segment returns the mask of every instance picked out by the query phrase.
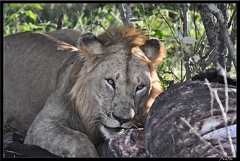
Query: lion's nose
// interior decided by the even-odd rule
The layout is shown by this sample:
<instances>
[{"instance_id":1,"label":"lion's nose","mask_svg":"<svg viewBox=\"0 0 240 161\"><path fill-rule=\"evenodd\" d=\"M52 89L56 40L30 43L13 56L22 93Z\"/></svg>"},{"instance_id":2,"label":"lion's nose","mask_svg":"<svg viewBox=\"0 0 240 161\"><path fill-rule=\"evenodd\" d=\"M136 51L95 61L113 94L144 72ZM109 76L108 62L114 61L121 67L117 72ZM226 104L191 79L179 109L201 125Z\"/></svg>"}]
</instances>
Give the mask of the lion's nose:
<instances>
[{"instance_id":1,"label":"lion's nose","mask_svg":"<svg viewBox=\"0 0 240 161\"><path fill-rule=\"evenodd\" d=\"M113 117L120 122L120 126L121 125L131 120L133 118L127 119L125 119L121 117L116 116L113 112Z\"/></svg>"}]
</instances>

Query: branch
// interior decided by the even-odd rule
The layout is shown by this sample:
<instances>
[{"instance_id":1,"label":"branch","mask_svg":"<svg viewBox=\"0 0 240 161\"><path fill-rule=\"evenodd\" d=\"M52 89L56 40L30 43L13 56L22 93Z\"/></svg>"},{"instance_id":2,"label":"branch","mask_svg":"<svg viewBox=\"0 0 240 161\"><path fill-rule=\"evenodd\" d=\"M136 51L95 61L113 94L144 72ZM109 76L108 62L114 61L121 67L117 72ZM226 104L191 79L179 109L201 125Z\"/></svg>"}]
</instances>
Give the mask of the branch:
<instances>
[{"instance_id":1,"label":"branch","mask_svg":"<svg viewBox=\"0 0 240 161\"><path fill-rule=\"evenodd\" d=\"M207 4L205 5L208 9L217 19L220 25L221 31L222 29L222 34L224 38L223 38L226 45L228 49L232 59L234 65L236 70L237 70L236 57L236 52L234 48L234 46L229 35L224 17L221 11L213 4Z\"/></svg>"},{"instance_id":2,"label":"branch","mask_svg":"<svg viewBox=\"0 0 240 161\"><path fill-rule=\"evenodd\" d=\"M235 9L228 23L227 29L228 27L229 29L231 25L233 20L237 15L237 10Z\"/></svg>"},{"instance_id":3,"label":"branch","mask_svg":"<svg viewBox=\"0 0 240 161\"><path fill-rule=\"evenodd\" d=\"M232 29L230 37L233 44L236 45L237 31L237 16L235 15L236 16L232 16L230 22L231 21L232 21L231 23L232 25ZM230 54L228 54L227 57L226 67L226 71L229 72L231 70L232 66L232 59ZM232 19L232 17L233 17L235 18Z\"/></svg>"},{"instance_id":4,"label":"branch","mask_svg":"<svg viewBox=\"0 0 240 161\"><path fill-rule=\"evenodd\" d=\"M125 21L125 17L124 12L122 5L123 4L118 3L120 4L117 4L118 8L119 9L121 18L123 22Z\"/></svg>"},{"instance_id":5,"label":"branch","mask_svg":"<svg viewBox=\"0 0 240 161\"><path fill-rule=\"evenodd\" d=\"M160 13L161 18L163 18L165 22L166 22L174 37L178 44L180 44L180 41L178 40L176 35L174 31L173 30L173 29L170 24L164 16L163 13L162 15L158 7L159 6L157 6L154 4L151 5L155 7L155 10L156 8L159 15Z\"/></svg>"},{"instance_id":6,"label":"branch","mask_svg":"<svg viewBox=\"0 0 240 161\"><path fill-rule=\"evenodd\" d=\"M131 8L130 4L128 2L126 5L126 23L129 24L130 22Z\"/></svg>"},{"instance_id":7,"label":"branch","mask_svg":"<svg viewBox=\"0 0 240 161\"><path fill-rule=\"evenodd\" d=\"M59 30L57 29L62 29L63 23L64 13L63 9L59 17L57 27L56 29Z\"/></svg>"},{"instance_id":8,"label":"branch","mask_svg":"<svg viewBox=\"0 0 240 161\"><path fill-rule=\"evenodd\" d=\"M184 3L183 6L183 37L189 36L188 35L188 7L186 3ZM185 62L184 67L185 65L186 73L186 80L190 80L191 78L191 72L189 64L189 57L188 53L186 53L183 49L184 57L185 58L183 58Z\"/></svg>"},{"instance_id":9,"label":"branch","mask_svg":"<svg viewBox=\"0 0 240 161\"><path fill-rule=\"evenodd\" d=\"M201 17L204 27L206 31L207 38L210 45L211 46L217 46L215 45L216 41L216 38L217 36L215 32L214 26L215 26L212 19L211 15L204 4L200 3L201 4L198 4Z\"/></svg>"},{"instance_id":10,"label":"branch","mask_svg":"<svg viewBox=\"0 0 240 161\"><path fill-rule=\"evenodd\" d=\"M215 50L215 46L212 46L208 51L197 63L201 68L203 70L205 70L206 67L211 64L217 55L219 54L217 50ZM207 60L208 55L209 57Z\"/></svg>"},{"instance_id":11,"label":"branch","mask_svg":"<svg viewBox=\"0 0 240 161\"><path fill-rule=\"evenodd\" d=\"M183 6L183 34L184 38L186 36L188 36L188 31L187 33L188 27L188 7L186 3L184 3Z\"/></svg>"},{"instance_id":12,"label":"branch","mask_svg":"<svg viewBox=\"0 0 240 161\"><path fill-rule=\"evenodd\" d=\"M122 4L117 4L118 8L119 9L121 18L123 23L126 25L130 23L130 18L131 8L129 3L127 3L126 6L126 15L124 12Z\"/></svg>"},{"instance_id":13,"label":"branch","mask_svg":"<svg viewBox=\"0 0 240 161\"><path fill-rule=\"evenodd\" d=\"M216 31L216 25L214 23L213 17L212 15L206 7L205 4L201 4L203 3L199 4L198 5L201 17L205 30L207 37L207 39L211 48L214 47L215 47L217 51L219 48L220 43L221 45L221 40L217 38L220 38L218 34L222 34L221 33ZM219 55L215 55L210 57L212 58L207 60L209 60L207 64L211 63L210 61L211 59L214 65L213 67L215 67L216 63L215 63L218 59L220 55L220 54L218 51ZM205 66L201 66L202 69L205 69Z\"/></svg>"}]
</instances>

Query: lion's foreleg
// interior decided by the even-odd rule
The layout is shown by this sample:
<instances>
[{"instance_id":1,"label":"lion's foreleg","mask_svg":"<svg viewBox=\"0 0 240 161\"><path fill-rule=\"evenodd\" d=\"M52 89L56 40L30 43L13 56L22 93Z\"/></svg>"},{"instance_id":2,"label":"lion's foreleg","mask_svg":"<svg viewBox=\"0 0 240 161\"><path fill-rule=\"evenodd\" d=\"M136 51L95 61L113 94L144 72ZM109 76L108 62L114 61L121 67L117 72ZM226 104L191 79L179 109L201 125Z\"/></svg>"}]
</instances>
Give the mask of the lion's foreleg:
<instances>
[{"instance_id":1,"label":"lion's foreleg","mask_svg":"<svg viewBox=\"0 0 240 161\"><path fill-rule=\"evenodd\" d=\"M89 138L85 134L78 131L73 130L67 127L52 121L41 121L36 124L32 125L28 131L25 139L24 144L28 144L37 145L47 150L56 155L63 157L98 157L98 154L93 144Z\"/></svg>"}]
</instances>

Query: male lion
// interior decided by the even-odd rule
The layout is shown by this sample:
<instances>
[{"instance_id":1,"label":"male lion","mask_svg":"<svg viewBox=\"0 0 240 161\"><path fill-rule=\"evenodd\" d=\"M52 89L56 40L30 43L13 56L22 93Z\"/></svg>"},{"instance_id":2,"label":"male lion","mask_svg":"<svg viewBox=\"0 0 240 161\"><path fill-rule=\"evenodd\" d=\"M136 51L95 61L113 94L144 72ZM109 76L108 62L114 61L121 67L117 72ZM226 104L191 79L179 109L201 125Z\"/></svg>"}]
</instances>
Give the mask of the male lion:
<instances>
[{"instance_id":1,"label":"male lion","mask_svg":"<svg viewBox=\"0 0 240 161\"><path fill-rule=\"evenodd\" d=\"M137 30L131 26L112 26L97 37L90 33L83 34L74 30L59 30L48 33L27 32L15 34L4 38L4 127L17 129L19 133L26 134L24 144L37 145L61 157L97 157L99 156L95 147L100 142L102 138L108 139L117 135L129 128L143 126L148 111L156 96L161 92L161 88L155 67L163 60L165 54L163 45L157 39L149 39L145 33Z\"/></svg>"}]
</instances>

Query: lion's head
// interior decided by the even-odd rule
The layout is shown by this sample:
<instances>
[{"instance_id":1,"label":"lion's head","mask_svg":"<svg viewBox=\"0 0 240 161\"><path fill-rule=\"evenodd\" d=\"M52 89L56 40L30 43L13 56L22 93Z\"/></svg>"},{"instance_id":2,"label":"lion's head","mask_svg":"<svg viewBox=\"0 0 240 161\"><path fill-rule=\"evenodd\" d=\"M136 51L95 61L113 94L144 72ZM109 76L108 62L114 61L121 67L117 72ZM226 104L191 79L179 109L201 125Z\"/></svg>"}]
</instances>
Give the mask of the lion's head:
<instances>
[{"instance_id":1,"label":"lion's head","mask_svg":"<svg viewBox=\"0 0 240 161\"><path fill-rule=\"evenodd\" d=\"M69 95L74 102L86 133L93 141L100 130L105 138L110 138L121 133L123 129L142 126L144 123L146 115L156 96L161 93L161 86L156 71L156 66L163 60L165 53L162 43L155 39L149 39L147 35L141 31L139 31L130 26L113 26L97 37L90 33L84 34L82 36L79 45L80 58L78 64L75 66L81 66L81 68L75 75L75 83L70 91Z\"/></svg>"}]
</instances>

